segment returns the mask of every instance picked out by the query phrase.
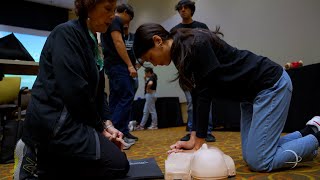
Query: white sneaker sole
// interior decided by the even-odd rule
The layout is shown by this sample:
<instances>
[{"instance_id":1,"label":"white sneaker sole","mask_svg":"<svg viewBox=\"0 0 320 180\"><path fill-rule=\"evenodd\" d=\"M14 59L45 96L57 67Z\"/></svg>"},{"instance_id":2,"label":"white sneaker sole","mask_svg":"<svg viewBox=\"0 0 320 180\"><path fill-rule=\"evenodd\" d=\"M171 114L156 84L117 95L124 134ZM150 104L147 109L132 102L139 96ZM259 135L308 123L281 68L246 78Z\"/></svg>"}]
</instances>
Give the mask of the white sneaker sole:
<instances>
[{"instance_id":1,"label":"white sneaker sole","mask_svg":"<svg viewBox=\"0 0 320 180\"><path fill-rule=\"evenodd\" d=\"M306 125L311 125L317 127L318 131L320 131L320 116L314 116L313 118L306 123Z\"/></svg>"}]
</instances>

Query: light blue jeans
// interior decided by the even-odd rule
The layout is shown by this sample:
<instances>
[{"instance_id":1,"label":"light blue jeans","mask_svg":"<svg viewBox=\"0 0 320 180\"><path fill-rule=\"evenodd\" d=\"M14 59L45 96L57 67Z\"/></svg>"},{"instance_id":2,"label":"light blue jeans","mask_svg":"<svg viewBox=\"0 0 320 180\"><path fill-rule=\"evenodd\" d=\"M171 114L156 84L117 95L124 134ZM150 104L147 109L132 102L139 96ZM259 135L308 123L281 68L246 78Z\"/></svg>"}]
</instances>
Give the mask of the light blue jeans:
<instances>
[{"instance_id":1,"label":"light blue jeans","mask_svg":"<svg viewBox=\"0 0 320 180\"><path fill-rule=\"evenodd\" d=\"M152 127L157 127L158 124L157 115L155 104L157 99L155 91L154 93L146 93L145 96L146 101L144 106L143 115L140 125L140 126L144 127L149 117L149 114L151 114L152 121L151 124Z\"/></svg>"},{"instance_id":2,"label":"light blue jeans","mask_svg":"<svg viewBox=\"0 0 320 180\"><path fill-rule=\"evenodd\" d=\"M301 133L297 131L282 137L281 136L286 120L290 103L292 91L292 84L290 78L284 70L282 76L274 86L268 89L261 91L256 97L252 103L246 102L240 104L241 112L241 134L243 159L253 171L267 171L267 172L281 168L291 167L292 168L296 166L298 162L303 161L312 160L317 154L317 150L319 145L315 136L311 135L302 137Z\"/></svg>"},{"instance_id":3,"label":"light blue jeans","mask_svg":"<svg viewBox=\"0 0 320 180\"><path fill-rule=\"evenodd\" d=\"M188 113L187 121L187 125L190 132L192 131L193 119L193 108L192 97L190 91L184 91L186 97L187 103L187 115ZM211 134L212 130L213 130L213 126L212 111L212 103L211 103L209 115L208 126L207 134Z\"/></svg>"}]
</instances>

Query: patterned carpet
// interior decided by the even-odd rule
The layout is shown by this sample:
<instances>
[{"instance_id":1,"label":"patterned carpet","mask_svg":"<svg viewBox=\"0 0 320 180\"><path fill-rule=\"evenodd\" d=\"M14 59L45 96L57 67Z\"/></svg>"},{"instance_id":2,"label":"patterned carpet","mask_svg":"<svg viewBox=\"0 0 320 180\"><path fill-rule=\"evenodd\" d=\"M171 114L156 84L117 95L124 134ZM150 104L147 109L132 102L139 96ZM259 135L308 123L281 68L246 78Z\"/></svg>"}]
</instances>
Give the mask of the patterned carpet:
<instances>
[{"instance_id":1,"label":"patterned carpet","mask_svg":"<svg viewBox=\"0 0 320 180\"><path fill-rule=\"evenodd\" d=\"M226 154L231 156L235 162L237 171L237 176L228 179L245 180L305 180L309 179L314 180L320 180L320 157L317 157L313 162L301 163L294 169L287 170L269 173L261 173L251 172L243 161L241 153L240 132L218 131L213 133L217 137L217 142L209 143L207 144L211 146L216 146L222 150ZM154 157L162 171L164 174L164 162L167 157L166 151L168 150L169 146L185 135L185 127L175 127L173 128L169 128L156 130L134 131L133 134L139 137L139 141L128 150L125 150L129 159L136 159ZM0 180L11 180L13 172L13 164L5 164L7 165L0 164Z\"/></svg>"}]
</instances>

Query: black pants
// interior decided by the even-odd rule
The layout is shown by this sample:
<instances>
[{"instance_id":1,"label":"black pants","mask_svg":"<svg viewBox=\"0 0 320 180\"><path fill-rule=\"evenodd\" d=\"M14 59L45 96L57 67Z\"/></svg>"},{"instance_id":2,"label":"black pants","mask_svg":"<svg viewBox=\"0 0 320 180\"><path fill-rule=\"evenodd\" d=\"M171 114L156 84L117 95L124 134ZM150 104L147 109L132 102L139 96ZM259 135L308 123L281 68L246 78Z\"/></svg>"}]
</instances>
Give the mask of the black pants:
<instances>
[{"instance_id":1,"label":"black pants","mask_svg":"<svg viewBox=\"0 0 320 180\"><path fill-rule=\"evenodd\" d=\"M87 179L95 179L99 178L110 179L120 178L125 176L129 170L129 163L125 153L120 151L121 150L101 134L100 133L99 135L101 154L101 158L97 160L88 160L79 158L71 157L59 157L47 154L46 151L39 149L38 154L38 171L39 179L68 179L76 177L87 177Z\"/></svg>"}]
</instances>

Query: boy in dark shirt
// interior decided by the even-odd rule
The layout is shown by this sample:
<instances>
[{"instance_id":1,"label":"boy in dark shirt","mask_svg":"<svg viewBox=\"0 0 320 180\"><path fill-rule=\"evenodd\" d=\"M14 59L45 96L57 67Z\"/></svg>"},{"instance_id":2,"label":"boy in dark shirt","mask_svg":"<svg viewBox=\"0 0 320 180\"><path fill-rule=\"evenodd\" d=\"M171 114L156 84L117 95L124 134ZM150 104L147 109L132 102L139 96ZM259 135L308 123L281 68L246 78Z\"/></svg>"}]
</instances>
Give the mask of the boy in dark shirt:
<instances>
[{"instance_id":1,"label":"boy in dark shirt","mask_svg":"<svg viewBox=\"0 0 320 180\"><path fill-rule=\"evenodd\" d=\"M124 38L124 33L123 26L130 23L134 16L134 12L132 7L127 4L122 4L117 6L116 11L115 17L112 22L107 31L101 35L101 40L103 49L105 69L109 79L110 92L109 99L110 111L112 115L112 119L115 126L118 129L124 134L125 140L128 144L132 144L135 142L132 140L138 140L138 138L132 135L129 131L128 124L132 119L131 115L133 100L134 99L133 78L137 76L137 72L130 58L126 49Z\"/></svg>"},{"instance_id":2,"label":"boy in dark shirt","mask_svg":"<svg viewBox=\"0 0 320 180\"><path fill-rule=\"evenodd\" d=\"M131 61L132 65L134 65L136 72L140 67L139 62L138 64L134 55L133 50L134 34L130 32L129 31L129 23L124 25L124 38L127 52ZM138 89L139 82L138 81L138 76L134 77L133 78L134 82L133 83L134 89L134 93L135 95Z\"/></svg>"}]
</instances>

